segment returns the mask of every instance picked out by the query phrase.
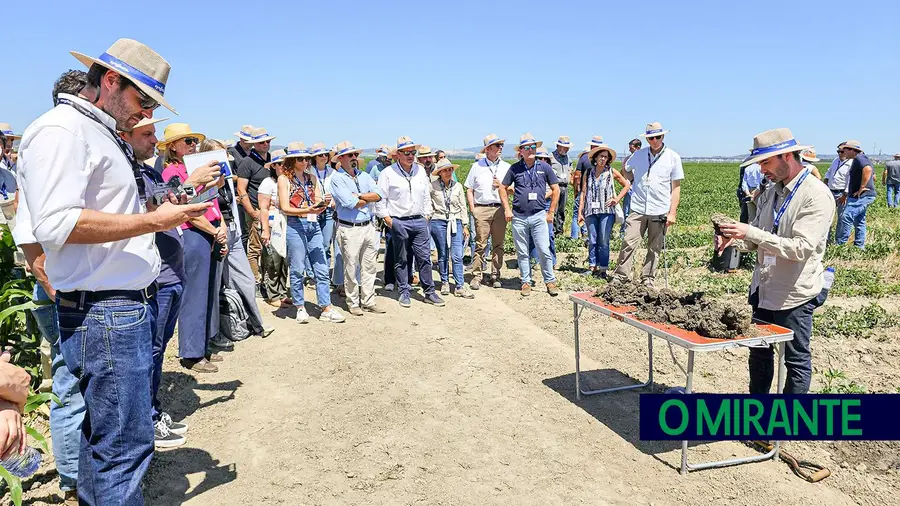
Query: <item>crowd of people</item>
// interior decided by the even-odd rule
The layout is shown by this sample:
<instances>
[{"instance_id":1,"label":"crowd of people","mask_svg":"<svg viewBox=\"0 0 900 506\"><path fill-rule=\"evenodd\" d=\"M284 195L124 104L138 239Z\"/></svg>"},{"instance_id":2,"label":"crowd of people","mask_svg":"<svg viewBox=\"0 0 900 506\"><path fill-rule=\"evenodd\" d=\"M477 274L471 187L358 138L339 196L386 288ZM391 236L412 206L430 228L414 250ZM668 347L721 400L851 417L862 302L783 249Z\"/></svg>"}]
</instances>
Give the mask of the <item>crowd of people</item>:
<instances>
[{"instance_id":1,"label":"crowd of people","mask_svg":"<svg viewBox=\"0 0 900 506\"><path fill-rule=\"evenodd\" d=\"M214 373L236 341L269 335L256 299L276 308L295 307L297 323L309 323L304 288L314 288L319 322L337 323L347 320L335 302L343 301L353 318L386 313L375 294L379 250L384 242L383 292L408 309L417 284L424 303L442 307L447 296L471 299L482 286L500 288L507 227L514 240L521 296L531 295L533 262L539 267L547 294L557 296L555 236L565 234L567 192L573 191L570 238L585 238L590 276L631 281L633 258L644 238L648 249L638 281L653 287L667 229L676 223L684 173L681 156L664 142L668 131L658 122L648 123L640 139L633 139L619 169L612 166L619 154L597 135L573 161L569 136L559 136L552 152L527 132L514 145L514 164L501 158L507 140L490 133L464 182L447 156L403 135L364 165L361 150L347 140L330 146L292 141L283 149L269 150L275 137L263 128L243 124L230 147L182 123L170 123L158 139L154 112L160 105L175 113L164 97L170 66L159 54L136 40L120 39L98 58L72 52L88 70L65 72L53 86L53 107L17 136L8 124L0 124L0 194L16 208L10 227L36 283L34 300L49 301L33 312L52 351L53 390L61 402L50 407L53 449L67 502L142 504L140 484L155 449L184 445L188 426L168 415L158 397L164 353L177 328L180 365L196 373ZM822 178L813 163L819 161L811 147L799 145L786 128L759 134L740 174L741 223L722 226L717 251L731 246L760 251L749 299L758 318L792 328L797 336L787 347L789 392L807 392L811 372L809 348L813 309L824 302L822 258L836 208L838 217L834 241L864 246L866 210L875 197L873 166L856 140L839 144L839 156ZM751 392L768 392L772 379L772 349L750 352ZM24 405L20 389L0 384L0 416L13 421ZM892 208L900 198L900 154L883 175ZM616 224L623 239L615 272L609 275L611 237ZM22 375L0 357L0 376L21 385ZM24 435L11 425L4 452L24 444ZM218 152L224 159L189 165L191 155ZM465 245L471 252L471 280L466 283ZM18 160L9 152L19 139Z\"/></svg>"}]
</instances>

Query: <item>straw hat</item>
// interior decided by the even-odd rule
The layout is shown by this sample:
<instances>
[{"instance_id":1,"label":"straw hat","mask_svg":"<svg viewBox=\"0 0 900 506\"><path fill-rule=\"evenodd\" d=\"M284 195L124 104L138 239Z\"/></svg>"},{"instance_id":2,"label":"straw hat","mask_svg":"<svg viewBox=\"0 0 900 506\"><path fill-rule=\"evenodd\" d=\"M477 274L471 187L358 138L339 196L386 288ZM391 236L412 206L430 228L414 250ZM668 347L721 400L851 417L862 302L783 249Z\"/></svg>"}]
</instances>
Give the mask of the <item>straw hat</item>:
<instances>
[{"instance_id":1,"label":"straw hat","mask_svg":"<svg viewBox=\"0 0 900 506\"><path fill-rule=\"evenodd\" d=\"M310 157L314 157L322 154L331 155L331 150L326 147L323 142L319 142L310 146L308 150Z\"/></svg>"},{"instance_id":2,"label":"straw hat","mask_svg":"<svg viewBox=\"0 0 900 506\"><path fill-rule=\"evenodd\" d=\"M390 156L390 153L391 149L388 145L384 144L383 144L377 149L376 154L378 156Z\"/></svg>"},{"instance_id":3,"label":"straw hat","mask_svg":"<svg viewBox=\"0 0 900 506\"><path fill-rule=\"evenodd\" d=\"M268 134L267 130L262 127L257 127L249 129L250 137L244 141L252 144L257 143L274 140L276 137Z\"/></svg>"},{"instance_id":4,"label":"straw hat","mask_svg":"<svg viewBox=\"0 0 900 506\"><path fill-rule=\"evenodd\" d=\"M88 68L94 64L98 64L119 74L133 82L141 91L177 115L173 107L165 100L164 95L167 79L171 68L170 64L157 53L145 45L132 39L123 38L118 40L104 53L97 59L78 52L70 51L72 55Z\"/></svg>"},{"instance_id":5,"label":"straw hat","mask_svg":"<svg viewBox=\"0 0 900 506\"><path fill-rule=\"evenodd\" d=\"M794 138L790 130L786 128L778 128L763 132L754 137L754 143L749 158L740 164L740 167L745 167L780 154L802 151L809 148L811 146L800 145Z\"/></svg>"},{"instance_id":6,"label":"straw hat","mask_svg":"<svg viewBox=\"0 0 900 506\"><path fill-rule=\"evenodd\" d=\"M270 168L273 164L281 162L285 159L286 154L286 150L281 149L270 152L271 156L271 161L263 165L266 168Z\"/></svg>"},{"instance_id":7,"label":"straw hat","mask_svg":"<svg viewBox=\"0 0 900 506\"><path fill-rule=\"evenodd\" d=\"M861 144L858 141L854 140L849 140L844 142L842 147L846 148L850 148L861 152L863 151Z\"/></svg>"},{"instance_id":8,"label":"straw hat","mask_svg":"<svg viewBox=\"0 0 900 506\"><path fill-rule=\"evenodd\" d=\"M8 138L14 140L21 139L22 136L14 134L12 127L9 123L0 123L0 131Z\"/></svg>"},{"instance_id":9,"label":"straw hat","mask_svg":"<svg viewBox=\"0 0 900 506\"><path fill-rule=\"evenodd\" d=\"M485 158L486 158L486 155L483 153L477 153L475 156L475 158L476 162Z\"/></svg>"},{"instance_id":10,"label":"straw hat","mask_svg":"<svg viewBox=\"0 0 900 506\"><path fill-rule=\"evenodd\" d=\"M243 125L239 131L233 134L241 140L248 142L252 142L252 132L255 128L251 125Z\"/></svg>"},{"instance_id":11,"label":"straw hat","mask_svg":"<svg viewBox=\"0 0 900 506\"><path fill-rule=\"evenodd\" d=\"M646 125L645 133L639 135L642 137L652 137L661 136L667 134L670 130L664 130L660 122L653 122Z\"/></svg>"},{"instance_id":12,"label":"straw hat","mask_svg":"<svg viewBox=\"0 0 900 506\"><path fill-rule=\"evenodd\" d=\"M480 153L484 153L486 148L492 145L501 143L505 143L505 139L500 139L497 135L492 133L483 138L483 147L480 151Z\"/></svg>"},{"instance_id":13,"label":"straw hat","mask_svg":"<svg viewBox=\"0 0 900 506\"><path fill-rule=\"evenodd\" d=\"M551 153L544 147L542 146L537 149L536 153L536 157L539 158L545 158L548 160L552 159L551 158Z\"/></svg>"},{"instance_id":14,"label":"straw hat","mask_svg":"<svg viewBox=\"0 0 900 506\"><path fill-rule=\"evenodd\" d=\"M594 147L605 144L604 143L603 138L601 135L594 135L588 145L588 149L587 147L586 152L589 151Z\"/></svg>"},{"instance_id":15,"label":"straw hat","mask_svg":"<svg viewBox=\"0 0 900 506\"><path fill-rule=\"evenodd\" d=\"M808 162L818 162L821 160L817 156L816 149L812 146L802 152L800 156L804 160Z\"/></svg>"},{"instance_id":16,"label":"straw hat","mask_svg":"<svg viewBox=\"0 0 900 506\"><path fill-rule=\"evenodd\" d=\"M285 149L285 153L284 158L305 158L310 156L310 154L303 142L296 141L288 144Z\"/></svg>"},{"instance_id":17,"label":"straw hat","mask_svg":"<svg viewBox=\"0 0 900 506\"><path fill-rule=\"evenodd\" d=\"M160 150L165 150L168 145L169 144L182 138L193 137L197 138L199 142L203 142L206 138L205 135L192 131L188 123L172 123L165 128L164 133L164 139L158 142L157 147Z\"/></svg>"},{"instance_id":18,"label":"straw hat","mask_svg":"<svg viewBox=\"0 0 900 506\"><path fill-rule=\"evenodd\" d=\"M529 133L524 133L520 138L519 144L514 147L517 152L523 146L532 144L536 144L537 147L541 147L544 142L535 140L533 135Z\"/></svg>"},{"instance_id":19,"label":"straw hat","mask_svg":"<svg viewBox=\"0 0 900 506\"><path fill-rule=\"evenodd\" d=\"M416 158L430 157L435 156L435 153L431 151L431 150L430 146L424 145L422 145L419 149L417 153Z\"/></svg>"},{"instance_id":20,"label":"straw hat","mask_svg":"<svg viewBox=\"0 0 900 506\"><path fill-rule=\"evenodd\" d=\"M413 148L417 150L421 147L419 144L415 144L410 137L406 136L402 136L398 138L395 148L391 150L392 157L396 153L403 149Z\"/></svg>"},{"instance_id":21,"label":"straw hat","mask_svg":"<svg viewBox=\"0 0 900 506\"><path fill-rule=\"evenodd\" d=\"M334 154L331 159L332 163L336 162L340 156L342 156L354 153L361 154L363 150L355 148L349 141L342 141L336 145L334 150Z\"/></svg>"},{"instance_id":22,"label":"straw hat","mask_svg":"<svg viewBox=\"0 0 900 506\"><path fill-rule=\"evenodd\" d=\"M437 175L443 170L455 170L459 165L451 163L448 159L444 158L437 162L432 172L432 175Z\"/></svg>"},{"instance_id":23,"label":"straw hat","mask_svg":"<svg viewBox=\"0 0 900 506\"><path fill-rule=\"evenodd\" d=\"M136 124L132 129L132 131L136 130L140 128L152 125L169 120L169 118L144 118ZM203 136L199 135L198 138Z\"/></svg>"},{"instance_id":24,"label":"straw hat","mask_svg":"<svg viewBox=\"0 0 900 506\"><path fill-rule=\"evenodd\" d=\"M557 147L563 147L570 148L572 147L572 143L569 136L560 136L556 142Z\"/></svg>"},{"instance_id":25,"label":"straw hat","mask_svg":"<svg viewBox=\"0 0 900 506\"><path fill-rule=\"evenodd\" d=\"M616 160L617 154L615 150L609 146L605 144L601 144L594 147L588 153L588 161L592 160L595 155L596 154L601 151L608 151L610 156L609 164L611 164Z\"/></svg>"}]
</instances>

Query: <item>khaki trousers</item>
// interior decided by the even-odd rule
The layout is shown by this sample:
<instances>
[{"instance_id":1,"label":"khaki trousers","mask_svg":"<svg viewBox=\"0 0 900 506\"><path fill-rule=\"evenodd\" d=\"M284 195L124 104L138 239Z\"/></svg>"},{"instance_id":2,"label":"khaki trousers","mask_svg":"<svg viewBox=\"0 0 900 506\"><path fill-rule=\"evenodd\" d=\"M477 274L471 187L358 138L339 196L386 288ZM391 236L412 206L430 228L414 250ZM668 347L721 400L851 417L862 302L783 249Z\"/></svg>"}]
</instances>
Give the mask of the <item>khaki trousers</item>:
<instances>
[{"instance_id":1,"label":"khaki trousers","mask_svg":"<svg viewBox=\"0 0 900 506\"><path fill-rule=\"evenodd\" d=\"M641 276L641 282L653 281L655 275L660 254L664 244L665 223L650 221L658 218L653 216L631 213L626 219L626 228L622 248L619 254L617 265L614 275L621 279L631 279L633 256L646 233L648 241L648 249Z\"/></svg>"},{"instance_id":2,"label":"khaki trousers","mask_svg":"<svg viewBox=\"0 0 900 506\"><path fill-rule=\"evenodd\" d=\"M377 255L380 245L380 236L374 226L370 225L358 227L351 227L336 222L336 241L344 260L344 284L348 307L370 307L375 305L375 286L377 267ZM355 276L358 269L359 279Z\"/></svg>"},{"instance_id":3,"label":"khaki trousers","mask_svg":"<svg viewBox=\"0 0 900 506\"><path fill-rule=\"evenodd\" d=\"M252 218L246 214L246 220L248 224L248 228L247 257L256 283L259 284L261 280L260 267L260 263L262 255L261 228L261 222Z\"/></svg>"},{"instance_id":4,"label":"khaki trousers","mask_svg":"<svg viewBox=\"0 0 900 506\"><path fill-rule=\"evenodd\" d=\"M492 244L491 254L492 266L491 275L499 279L501 267L503 262L504 244L507 224L502 206L494 207L476 205L474 214L475 224L476 249L473 260L473 279L480 281L483 274L482 267L484 263L485 251L489 236Z\"/></svg>"}]
</instances>

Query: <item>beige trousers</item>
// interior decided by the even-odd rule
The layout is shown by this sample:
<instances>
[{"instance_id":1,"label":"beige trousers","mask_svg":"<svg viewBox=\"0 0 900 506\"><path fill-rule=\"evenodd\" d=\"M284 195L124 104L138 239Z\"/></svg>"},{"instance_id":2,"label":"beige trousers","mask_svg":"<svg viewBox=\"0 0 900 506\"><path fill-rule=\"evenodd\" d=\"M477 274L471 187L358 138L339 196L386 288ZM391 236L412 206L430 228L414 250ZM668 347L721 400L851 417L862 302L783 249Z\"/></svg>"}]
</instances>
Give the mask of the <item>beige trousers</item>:
<instances>
[{"instance_id":1,"label":"beige trousers","mask_svg":"<svg viewBox=\"0 0 900 506\"><path fill-rule=\"evenodd\" d=\"M507 224L502 206L497 207L481 206L476 206L474 214L475 224L476 251L473 256L473 279L480 281L483 275L483 268L486 247L489 236L492 244L491 255L491 276L499 278L503 260L505 239Z\"/></svg>"},{"instance_id":2,"label":"beige trousers","mask_svg":"<svg viewBox=\"0 0 900 506\"><path fill-rule=\"evenodd\" d=\"M377 268L377 253L380 246L380 236L373 225L354 227L336 223L336 237L337 243L343 257L345 273L344 282L348 307L370 307L375 305L375 284ZM358 269L360 278L355 275Z\"/></svg>"},{"instance_id":3,"label":"beige trousers","mask_svg":"<svg viewBox=\"0 0 900 506\"><path fill-rule=\"evenodd\" d=\"M658 217L631 213L626 219L627 223L622 248L619 254L617 265L614 275L621 279L630 279L632 272L633 256L646 233L648 241L648 249L641 276L641 281L653 281L655 275L660 254L664 244L665 222L652 222Z\"/></svg>"}]
</instances>

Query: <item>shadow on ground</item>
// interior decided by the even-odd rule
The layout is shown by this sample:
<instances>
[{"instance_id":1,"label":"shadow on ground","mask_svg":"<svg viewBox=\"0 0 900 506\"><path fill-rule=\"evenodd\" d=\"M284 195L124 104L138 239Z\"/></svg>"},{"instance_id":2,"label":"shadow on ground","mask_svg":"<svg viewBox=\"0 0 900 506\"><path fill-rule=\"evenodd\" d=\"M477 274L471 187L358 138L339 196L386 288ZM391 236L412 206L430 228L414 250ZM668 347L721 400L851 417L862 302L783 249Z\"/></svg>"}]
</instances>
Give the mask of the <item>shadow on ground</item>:
<instances>
[{"instance_id":1,"label":"shadow on ground","mask_svg":"<svg viewBox=\"0 0 900 506\"><path fill-rule=\"evenodd\" d=\"M170 505L181 504L219 486L237 480L236 464L222 464L205 450L192 448L177 448L170 450L156 452L144 481L144 495L148 504Z\"/></svg>"}]
</instances>

